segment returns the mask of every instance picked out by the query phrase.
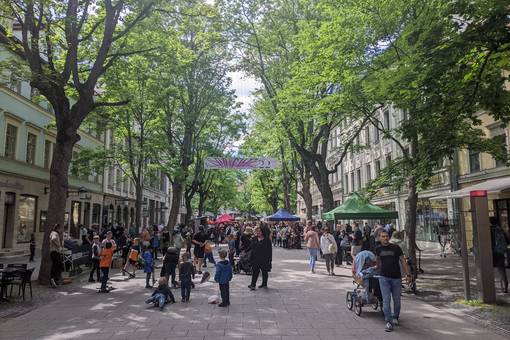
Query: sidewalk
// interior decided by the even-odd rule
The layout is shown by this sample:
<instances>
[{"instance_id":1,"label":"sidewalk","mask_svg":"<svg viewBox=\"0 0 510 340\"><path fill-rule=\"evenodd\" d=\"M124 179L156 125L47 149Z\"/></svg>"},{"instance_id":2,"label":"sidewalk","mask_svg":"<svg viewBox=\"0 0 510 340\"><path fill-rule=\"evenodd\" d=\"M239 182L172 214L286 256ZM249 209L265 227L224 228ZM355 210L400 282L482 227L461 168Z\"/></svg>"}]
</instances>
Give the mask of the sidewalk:
<instances>
[{"instance_id":1,"label":"sidewalk","mask_svg":"<svg viewBox=\"0 0 510 340\"><path fill-rule=\"evenodd\" d=\"M510 294L505 294L501 291L498 279L497 273L495 273L498 305L494 306L470 307L456 302L464 299L464 290L462 265L460 256L448 253L446 258L441 258L438 250L428 248L423 250L421 267L425 272L418 277L418 292L417 297L422 300L441 308L451 308L458 309L479 320L483 320L483 323L490 327L498 327L506 331L510 334ZM478 294L476 284L476 273L474 259L471 255L468 260L469 266L471 297L474 300L478 299ZM506 273L510 274L509 269Z\"/></svg>"},{"instance_id":2,"label":"sidewalk","mask_svg":"<svg viewBox=\"0 0 510 340\"><path fill-rule=\"evenodd\" d=\"M97 284L77 283L58 291L57 299L26 314L1 323L2 335L10 340L23 339L59 340L64 339L150 339L221 340L232 339L255 340L305 340L390 339L394 340L451 339L476 340L481 339L502 340L507 338L474 324L461 313L435 307L408 295L404 295L401 323L393 333L384 333L384 321L379 311L373 311L370 306L364 307L362 316L358 317L345 307L345 293L353 288L349 267L336 268L336 276L327 276L323 260L319 262L316 274L309 273L307 266L307 252L303 250L287 250L275 248L273 254L273 268L269 278L269 288L250 291L247 286L251 277L237 274L231 284L231 306L227 308L207 304L207 297L218 292L218 286L210 281L192 290L190 303L171 304L162 312L142 303L152 291L144 288L145 281L142 274L128 281L114 270L111 282L117 289L109 294L96 294ZM180 291L173 290L178 301Z\"/></svg>"}]
</instances>

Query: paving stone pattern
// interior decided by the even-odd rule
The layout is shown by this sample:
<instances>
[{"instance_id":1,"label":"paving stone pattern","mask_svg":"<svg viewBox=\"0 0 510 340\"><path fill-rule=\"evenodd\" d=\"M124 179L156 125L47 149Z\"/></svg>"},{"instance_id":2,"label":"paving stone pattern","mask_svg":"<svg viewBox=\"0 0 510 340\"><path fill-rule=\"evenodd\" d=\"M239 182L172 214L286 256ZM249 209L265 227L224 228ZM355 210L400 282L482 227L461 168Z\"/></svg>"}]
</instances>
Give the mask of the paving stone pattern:
<instances>
[{"instance_id":1,"label":"paving stone pattern","mask_svg":"<svg viewBox=\"0 0 510 340\"><path fill-rule=\"evenodd\" d=\"M227 308L207 304L207 297L218 292L217 285L211 282L199 285L191 292L191 302L168 305L163 312L142 303L152 290L145 289L144 274L139 271L137 278L125 281L116 270L111 281L117 289L109 294L96 294L97 284L86 283L73 285L73 289L62 291L59 298L28 313L0 324L0 339L26 339L168 339L205 340L226 339L291 340L396 339L485 339L498 340L506 338L478 326L460 314L451 313L410 297L404 296L401 323L393 333L384 333L384 321L379 312L367 307L360 318L345 308L345 293L353 287L348 267L337 268L335 277L325 275L324 262L320 262L315 275L307 271L306 250L285 250L277 248L273 252L273 270L270 274L269 289L248 290L249 276L236 274L231 285L231 306ZM176 299L180 302L180 291L175 290Z\"/></svg>"}]
</instances>

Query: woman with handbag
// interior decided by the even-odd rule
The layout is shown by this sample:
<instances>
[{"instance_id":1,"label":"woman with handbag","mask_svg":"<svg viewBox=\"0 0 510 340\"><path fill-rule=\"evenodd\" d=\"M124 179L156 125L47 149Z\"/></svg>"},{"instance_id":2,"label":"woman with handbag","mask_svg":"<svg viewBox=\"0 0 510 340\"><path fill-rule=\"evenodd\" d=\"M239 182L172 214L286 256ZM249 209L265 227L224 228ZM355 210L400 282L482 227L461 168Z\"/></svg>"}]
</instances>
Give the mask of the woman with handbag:
<instances>
[{"instance_id":1,"label":"woman with handbag","mask_svg":"<svg viewBox=\"0 0 510 340\"><path fill-rule=\"evenodd\" d=\"M323 233L320 239L320 243L321 249L325 259L326 265L327 270L329 275L335 275L334 271L336 252L337 254L337 246L336 241L333 235L329 231L329 227L325 226L323 229Z\"/></svg>"}]
</instances>

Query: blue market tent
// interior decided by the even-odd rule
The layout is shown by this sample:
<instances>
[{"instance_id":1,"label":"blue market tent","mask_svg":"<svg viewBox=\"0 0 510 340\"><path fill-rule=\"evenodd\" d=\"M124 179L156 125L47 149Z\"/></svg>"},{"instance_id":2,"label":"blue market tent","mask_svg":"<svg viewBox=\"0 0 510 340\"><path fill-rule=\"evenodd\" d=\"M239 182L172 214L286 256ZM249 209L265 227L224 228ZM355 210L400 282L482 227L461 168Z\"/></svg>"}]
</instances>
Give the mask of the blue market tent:
<instances>
[{"instance_id":1,"label":"blue market tent","mask_svg":"<svg viewBox=\"0 0 510 340\"><path fill-rule=\"evenodd\" d=\"M286 210L284 209L280 209L272 215L267 218L268 221L298 221L301 219L300 218L294 215L293 215Z\"/></svg>"}]
</instances>

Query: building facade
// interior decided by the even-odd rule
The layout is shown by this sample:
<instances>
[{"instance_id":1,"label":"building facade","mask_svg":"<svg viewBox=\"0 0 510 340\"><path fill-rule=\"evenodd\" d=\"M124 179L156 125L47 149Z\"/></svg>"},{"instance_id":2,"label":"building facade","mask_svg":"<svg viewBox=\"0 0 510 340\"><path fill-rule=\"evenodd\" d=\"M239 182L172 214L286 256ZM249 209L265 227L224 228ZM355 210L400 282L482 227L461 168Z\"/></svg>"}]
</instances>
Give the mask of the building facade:
<instances>
[{"instance_id":1,"label":"building facade","mask_svg":"<svg viewBox=\"0 0 510 340\"><path fill-rule=\"evenodd\" d=\"M465 223L470 244L472 244L472 232L468 198L463 198L457 204L449 194L456 188L464 188L490 179L507 177L510 173L510 168L501 162L496 162L490 155L477 153L467 150L458 150L454 165L445 160L444 168L435 172L431 179L431 184L428 189L419 192L417 215L417 237L419 241L434 242L438 239L434 231L436 225L447 218L452 228L457 228L461 218ZM337 172L329 177L336 206L340 204L354 191L363 191L369 182L377 177L380 170L386 167L394 160L402 157L401 147L393 140L384 138L379 130L371 125L364 128L355 141L356 147L348 154L337 168ZM405 187L398 190L387 188L380 189L371 202L384 208L398 211L399 218L395 225L398 230L403 229L405 225L407 192ZM328 146L328 162L331 168L336 164L343 149L340 132L357 128L357 122L345 121L332 131ZM502 225L508 230L510 223L510 195L504 191L492 196L489 205L490 213L498 216ZM377 112L376 117L383 125L385 130L397 128L402 121L407 118L404 111L388 105ZM486 114L479 114L486 137L498 137L508 145L508 127L494 121ZM312 184L313 210L313 219L320 220L323 213L321 196L316 186ZM300 217L306 218L306 211L303 199L298 195L297 210ZM452 166L457 170L455 174L451 173ZM408 147L403 142L403 148Z\"/></svg>"},{"instance_id":2,"label":"building facade","mask_svg":"<svg viewBox=\"0 0 510 340\"><path fill-rule=\"evenodd\" d=\"M7 71L3 69L0 87L0 252L4 253L28 250L31 233L35 235L37 247L42 245L43 232L46 224L49 194L49 169L51 165L56 136L56 132L53 128L54 117L49 104L38 96L37 91L31 88L28 82L17 79ZM71 237L78 238L80 224L89 227L93 225L111 225L116 224L129 227L134 224L134 212L135 200L134 186L117 166L86 174L80 173L72 164L69 175L69 189L66 205L64 231ZM159 175L144 186L143 205L143 225L166 224L169 212L169 185L166 176ZM81 129L79 133L81 138L72 153L75 157L83 148L94 149L108 147L110 132L100 132L89 125L87 129ZM0 61L13 57L8 51L0 47Z\"/></svg>"}]
</instances>

